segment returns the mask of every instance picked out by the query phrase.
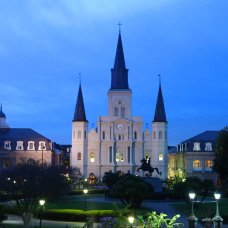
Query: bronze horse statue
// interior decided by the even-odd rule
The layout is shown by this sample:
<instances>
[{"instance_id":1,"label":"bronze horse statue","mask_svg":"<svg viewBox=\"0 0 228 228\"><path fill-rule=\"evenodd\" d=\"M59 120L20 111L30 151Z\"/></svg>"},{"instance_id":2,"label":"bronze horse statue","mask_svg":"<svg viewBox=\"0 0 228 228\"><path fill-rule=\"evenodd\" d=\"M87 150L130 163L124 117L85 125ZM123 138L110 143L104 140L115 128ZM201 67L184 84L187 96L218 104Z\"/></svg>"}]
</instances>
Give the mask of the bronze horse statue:
<instances>
[{"instance_id":1,"label":"bronze horse statue","mask_svg":"<svg viewBox=\"0 0 228 228\"><path fill-rule=\"evenodd\" d=\"M161 175L161 171L160 173L157 167L155 168L152 167L150 163L151 162L150 157L148 161L144 158L140 161L142 163L141 168L140 166L137 170L138 173L140 169L144 172L148 171L151 177L153 175L151 174L155 171L153 170L156 170L157 174Z\"/></svg>"}]
</instances>

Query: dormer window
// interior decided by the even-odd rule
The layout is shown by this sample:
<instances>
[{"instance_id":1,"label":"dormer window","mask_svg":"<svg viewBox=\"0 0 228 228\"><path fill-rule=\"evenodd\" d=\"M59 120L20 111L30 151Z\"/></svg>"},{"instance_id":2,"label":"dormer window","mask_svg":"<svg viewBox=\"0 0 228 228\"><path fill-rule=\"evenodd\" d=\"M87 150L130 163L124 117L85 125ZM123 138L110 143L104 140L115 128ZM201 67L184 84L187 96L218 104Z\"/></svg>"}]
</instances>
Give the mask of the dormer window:
<instances>
[{"instance_id":1,"label":"dormer window","mask_svg":"<svg viewBox=\"0 0 228 228\"><path fill-rule=\"evenodd\" d=\"M34 141L30 141L28 142L28 146L27 150L35 150L34 143Z\"/></svg>"},{"instance_id":2,"label":"dormer window","mask_svg":"<svg viewBox=\"0 0 228 228\"><path fill-rule=\"evenodd\" d=\"M205 151L212 151L212 143L208 143L210 142L206 143L205 144Z\"/></svg>"},{"instance_id":3,"label":"dormer window","mask_svg":"<svg viewBox=\"0 0 228 228\"><path fill-rule=\"evenodd\" d=\"M194 144L193 151L200 151L200 143L199 142L195 142Z\"/></svg>"},{"instance_id":4,"label":"dormer window","mask_svg":"<svg viewBox=\"0 0 228 228\"><path fill-rule=\"evenodd\" d=\"M40 141L39 143L39 147L38 150L46 150L46 145L44 141Z\"/></svg>"},{"instance_id":5,"label":"dormer window","mask_svg":"<svg viewBox=\"0 0 228 228\"><path fill-rule=\"evenodd\" d=\"M5 141L4 144L4 148L8 150L12 149L11 148L11 142L9 141Z\"/></svg>"},{"instance_id":6,"label":"dormer window","mask_svg":"<svg viewBox=\"0 0 228 228\"><path fill-rule=\"evenodd\" d=\"M23 146L23 141L17 141L16 151L17 150L23 150L24 149Z\"/></svg>"}]
</instances>

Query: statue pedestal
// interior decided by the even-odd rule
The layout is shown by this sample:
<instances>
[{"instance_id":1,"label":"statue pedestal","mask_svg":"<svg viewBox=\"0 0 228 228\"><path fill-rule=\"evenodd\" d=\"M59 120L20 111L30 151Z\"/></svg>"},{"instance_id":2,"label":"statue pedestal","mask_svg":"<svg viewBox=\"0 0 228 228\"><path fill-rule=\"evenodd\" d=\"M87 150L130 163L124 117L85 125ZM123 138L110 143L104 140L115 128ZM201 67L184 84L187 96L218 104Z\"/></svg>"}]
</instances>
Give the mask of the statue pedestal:
<instances>
[{"instance_id":1,"label":"statue pedestal","mask_svg":"<svg viewBox=\"0 0 228 228\"><path fill-rule=\"evenodd\" d=\"M162 192L163 182L160 178L152 177L144 177L144 179L143 177L144 181L148 182L149 184L153 186L154 190L154 192Z\"/></svg>"}]
</instances>

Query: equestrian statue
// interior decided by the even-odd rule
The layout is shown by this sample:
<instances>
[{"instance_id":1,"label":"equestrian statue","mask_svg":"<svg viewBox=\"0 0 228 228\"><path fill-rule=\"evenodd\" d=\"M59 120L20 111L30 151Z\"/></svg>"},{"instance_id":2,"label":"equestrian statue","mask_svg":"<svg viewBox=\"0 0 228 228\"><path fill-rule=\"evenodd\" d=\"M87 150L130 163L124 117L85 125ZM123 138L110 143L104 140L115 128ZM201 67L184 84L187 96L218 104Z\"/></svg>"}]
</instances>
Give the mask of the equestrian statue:
<instances>
[{"instance_id":1,"label":"equestrian statue","mask_svg":"<svg viewBox=\"0 0 228 228\"><path fill-rule=\"evenodd\" d=\"M142 166L138 168L137 171L138 173L140 169L144 172L148 171L151 177L153 175L151 174L155 171L153 170L156 170L157 174L161 175L161 171L160 173L157 167L155 168L152 167L150 163L151 163L151 159L150 158L147 160L144 158L139 162L143 163L140 165Z\"/></svg>"}]
</instances>

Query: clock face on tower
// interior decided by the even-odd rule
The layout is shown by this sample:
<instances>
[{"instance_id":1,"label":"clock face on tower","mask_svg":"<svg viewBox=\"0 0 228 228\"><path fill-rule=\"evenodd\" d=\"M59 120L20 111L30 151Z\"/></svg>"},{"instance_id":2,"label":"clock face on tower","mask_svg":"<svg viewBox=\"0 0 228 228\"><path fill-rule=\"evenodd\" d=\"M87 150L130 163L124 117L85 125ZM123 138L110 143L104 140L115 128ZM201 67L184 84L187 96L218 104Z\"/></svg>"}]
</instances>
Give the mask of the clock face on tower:
<instances>
[{"instance_id":1,"label":"clock face on tower","mask_svg":"<svg viewBox=\"0 0 228 228\"><path fill-rule=\"evenodd\" d=\"M124 129L124 125L120 123L118 123L117 125L116 123L116 128L119 130L123 130Z\"/></svg>"}]
</instances>

